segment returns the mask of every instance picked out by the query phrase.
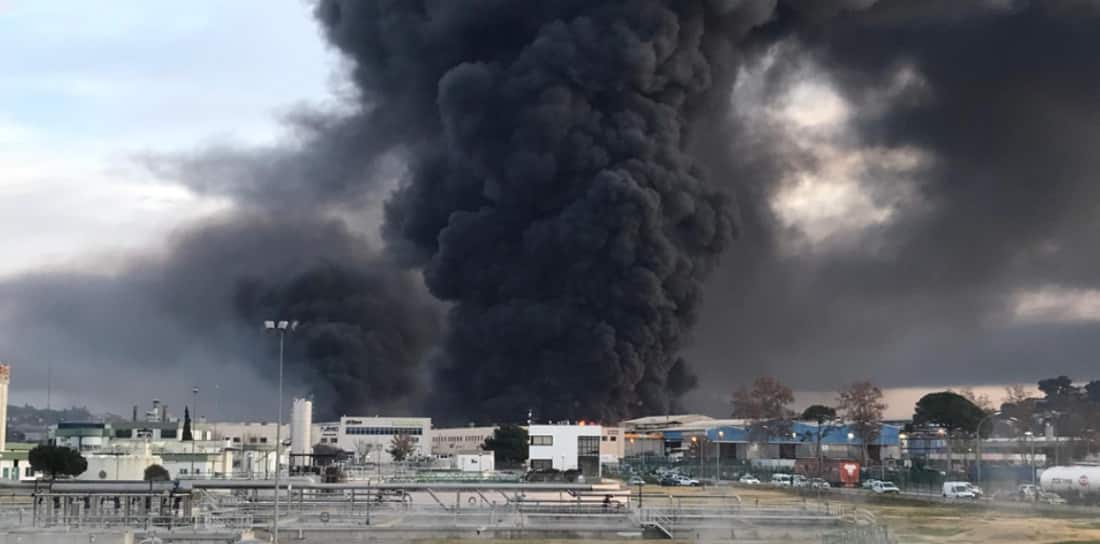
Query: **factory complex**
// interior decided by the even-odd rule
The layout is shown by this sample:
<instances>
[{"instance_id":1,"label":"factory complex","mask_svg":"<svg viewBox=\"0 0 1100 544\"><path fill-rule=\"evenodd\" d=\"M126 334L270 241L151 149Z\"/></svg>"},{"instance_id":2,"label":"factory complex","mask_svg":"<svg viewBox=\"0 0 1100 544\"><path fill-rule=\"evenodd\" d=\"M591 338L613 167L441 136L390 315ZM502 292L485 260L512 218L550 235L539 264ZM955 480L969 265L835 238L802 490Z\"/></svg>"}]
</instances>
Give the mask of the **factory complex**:
<instances>
[{"instance_id":1,"label":"factory complex","mask_svg":"<svg viewBox=\"0 0 1100 544\"><path fill-rule=\"evenodd\" d=\"M149 465L162 465L173 479L268 479L279 469L285 474L320 473L316 468L334 464L356 469L350 472L368 477L382 475L382 467L405 466L442 473L448 471L477 474L494 472L498 461L484 447L498 426L434 427L429 417L344 416L334 421L313 422L311 400L294 399L289 423L282 426L269 422L230 422L199 419L189 424L191 440L184 440L186 422L172 416L158 400L143 417L124 422L66 421L49 428L49 443L78 450L88 460L88 470L76 478L83 480L140 480ZM808 460L849 461L866 457L867 463L887 463L901 459L900 427L884 425L875 441L866 447L842 424L819 429L815 423L793 422L781 432L758 437L749 421L688 414L645 417L607 424L583 421L575 422L526 423L528 451L523 465L498 467L531 471L574 471L585 478L598 477L622 464L679 463L699 468L697 473L731 478L736 467L753 466L770 470L795 469ZM407 445L398 464L392 446L399 439ZM34 474L23 472L20 478L34 478Z\"/></svg>"}]
</instances>

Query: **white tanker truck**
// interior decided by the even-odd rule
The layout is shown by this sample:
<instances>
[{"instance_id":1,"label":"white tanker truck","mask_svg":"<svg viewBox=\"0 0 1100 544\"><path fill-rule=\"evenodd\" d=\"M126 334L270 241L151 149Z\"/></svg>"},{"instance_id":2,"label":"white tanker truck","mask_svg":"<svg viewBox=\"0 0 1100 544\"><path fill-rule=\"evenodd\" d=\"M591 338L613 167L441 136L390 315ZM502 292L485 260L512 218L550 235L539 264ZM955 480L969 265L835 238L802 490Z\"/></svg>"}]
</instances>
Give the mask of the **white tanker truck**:
<instances>
[{"instance_id":1,"label":"white tanker truck","mask_svg":"<svg viewBox=\"0 0 1100 544\"><path fill-rule=\"evenodd\" d=\"M1067 500L1078 501L1096 502L1100 501L1100 465L1074 465L1072 466L1056 466L1048 468L1041 473L1039 482L1041 491L1055 493Z\"/></svg>"}]
</instances>

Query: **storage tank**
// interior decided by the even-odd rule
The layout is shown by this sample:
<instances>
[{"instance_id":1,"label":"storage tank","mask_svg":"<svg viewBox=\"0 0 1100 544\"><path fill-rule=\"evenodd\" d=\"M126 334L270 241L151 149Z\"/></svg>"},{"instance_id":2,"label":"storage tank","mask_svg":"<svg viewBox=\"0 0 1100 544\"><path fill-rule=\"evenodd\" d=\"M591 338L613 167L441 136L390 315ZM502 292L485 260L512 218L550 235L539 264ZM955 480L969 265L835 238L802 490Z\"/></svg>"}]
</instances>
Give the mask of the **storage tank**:
<instances>
[{"instance_id":1,"label":"storage tank","mask_svg":"<svg viewBox=\"0 0 1100 544\"><path fill-rule=\"evenodd\" d=\"M291 455L304 456L290 462L293 464L307 464L305 456L310 454L312 449L311 431L312 425L312 402L307 399L298 398L293 401L291 428Z\"/></svg>"},{"instance_id":2,"label":"storage tank","mask_svg":"<svg viewBox=\"0 0 1100 544\"><path fill-rule=\"evenodd\" d=\"M1048 468L1041 473L1039 482L1042 491L1056 493L1066 499L1087 498L1094 500L1100 497L1100 465L1075 465L1073 466L1056 466Z\"/></svg>"}]
</instances>

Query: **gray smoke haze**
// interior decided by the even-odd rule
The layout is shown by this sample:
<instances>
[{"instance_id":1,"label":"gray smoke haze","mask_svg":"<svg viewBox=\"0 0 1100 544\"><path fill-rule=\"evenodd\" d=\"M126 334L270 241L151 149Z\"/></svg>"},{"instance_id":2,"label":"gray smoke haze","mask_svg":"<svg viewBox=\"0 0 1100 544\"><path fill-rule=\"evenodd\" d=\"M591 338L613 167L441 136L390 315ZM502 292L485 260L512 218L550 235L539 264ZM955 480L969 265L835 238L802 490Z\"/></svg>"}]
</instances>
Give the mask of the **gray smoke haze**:
<instances>
[{"instance_id":1,"label":"gray smoke haze","mask_svg":"<svg viewBox=\"0 0 1100 544\"><path fill-rule=\"evenodd\" d=\"M186 228L156 252L100 266L104 271L50 270L0 282L0 339L13 360L87 360L82 369L244 369L270 379L271 341L255 323L277 315L310 323L291 343L290 369L318 399L321 417L371 410L424 411L455 420L516 420L532 407L544 418L614 418L692 406L720 412L735 386L766 372L805 390L831 389L852 379L869 378L887 386L1030 381L1050 373L1089 376L1100 309L1066 308L1096 288L1097 144L1100 140L1100 38L1096 4L1088 1L659 1L324 1L315 10L326 39L346 57L354 90L344 111L300 112L289 121L296 138L268 149L211 148L192 154L143 156L144 165L203 194L224 197L232 206L222 217ZM1053 293L1056 309L1036 318L1021 309L1021 299Z\"/></svg>"}]
</instances>

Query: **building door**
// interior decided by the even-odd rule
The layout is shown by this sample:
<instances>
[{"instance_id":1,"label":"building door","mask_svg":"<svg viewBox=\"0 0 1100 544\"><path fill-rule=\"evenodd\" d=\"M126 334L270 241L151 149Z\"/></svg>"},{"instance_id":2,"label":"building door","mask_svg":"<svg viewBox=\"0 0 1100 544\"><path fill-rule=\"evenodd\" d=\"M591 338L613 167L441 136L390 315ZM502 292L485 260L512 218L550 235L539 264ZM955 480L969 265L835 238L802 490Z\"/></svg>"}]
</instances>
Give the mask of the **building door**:
<instances>
[{"instance_id":1,"label":"building door","mask_svg":"<svg viewBox=\"0 0 1100 544\"><path fill-rule=\"evenodd\" d=\"M599 458L600 436L582 436L578 437L577 448L577 463L578 469L588 482L600 477L600 462Z\"/></svg>"}]
</instances>

